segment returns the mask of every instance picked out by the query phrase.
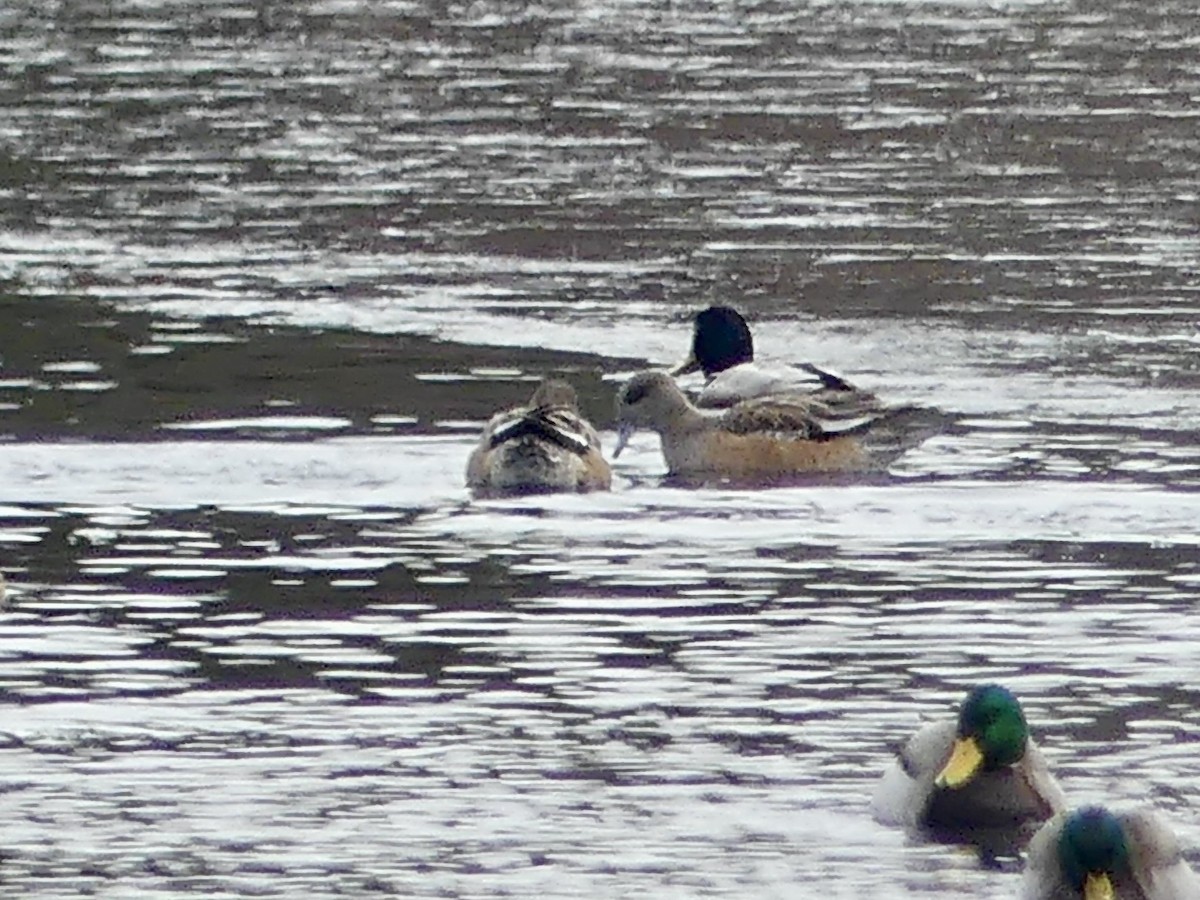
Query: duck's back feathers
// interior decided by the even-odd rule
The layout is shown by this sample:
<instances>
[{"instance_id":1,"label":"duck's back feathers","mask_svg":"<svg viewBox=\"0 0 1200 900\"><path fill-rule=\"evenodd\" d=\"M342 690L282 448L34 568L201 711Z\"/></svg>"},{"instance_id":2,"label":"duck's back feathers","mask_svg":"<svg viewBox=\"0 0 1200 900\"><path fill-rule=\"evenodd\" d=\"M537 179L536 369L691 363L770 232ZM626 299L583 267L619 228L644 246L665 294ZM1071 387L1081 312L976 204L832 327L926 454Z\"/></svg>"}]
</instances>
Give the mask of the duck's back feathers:
<instances>
[{"instance_id":1,"label":"duck's back feathers","mask_svg":"<svg viewBox=\"0 0 1200 900\"><path fill-rule=\"evenodd\" d=\"M875 421L887 415L888 411L872 395L856 392L823 391L807 395L784 394L745 401L729 409L719 420L721 427L735 434L753 434L757 433L791 435L797 439L818 440L864 431Z\"/></svg>"},{"instance_id":2,"label":"duck's back feathers","mask_svg":"<svg viewBox=\"0 0 1200 900\"><path fill-rule=\"evenodd\" d=\"M540 406L529 409L522 409L503 416L490 432L489 447L494 449L502 444L528 437L551 442L565 449L578 454L586 454L592 446L591 435L578 415L563 408Z\"/></svg>"},{"instance_id":3,"label":"duck's back feathers","mask_svg":"<svg viewBox=\"0 0 1200 900\"><path fill-rule=\"evenodd\" d=\"M714 409L727 408L741 402L767 396L783 394L801 395L825 389L828 384L814 367L782 365L765 365L750 362L737 365L713 375L693 397L693 402L700 408ZM839 379L839 384L847 384Z\"/></svg>"},{"instance_id":4,"label":"duck's back feathers","mask_svg":"<svg viewBox=\"0 0 1200 900\"><path fill-rule=\"evenodd\" d=\"M468 486L478 494L487 496L526 493L607 490L611 485L611 469L601 453L599 437L592 426L578 412L574 391L566 382L547 380L540 385L528 405L500 412L489 421L468 461L466 477Z\"/></svg>"},{"instance_id":5,"label":"duck's back feathers","mask_svg":"<svg viewBox=\"0 0 1200 900\"><path fill-rule=\"evenodd\" d=\"M817 440L825 436L826 432L814 414L815 404L796 398L781 397L747 401L733 407L719 419L719 427L729 433L739 435L774 435L794 440Z\"/></svg>"}]
</instances>

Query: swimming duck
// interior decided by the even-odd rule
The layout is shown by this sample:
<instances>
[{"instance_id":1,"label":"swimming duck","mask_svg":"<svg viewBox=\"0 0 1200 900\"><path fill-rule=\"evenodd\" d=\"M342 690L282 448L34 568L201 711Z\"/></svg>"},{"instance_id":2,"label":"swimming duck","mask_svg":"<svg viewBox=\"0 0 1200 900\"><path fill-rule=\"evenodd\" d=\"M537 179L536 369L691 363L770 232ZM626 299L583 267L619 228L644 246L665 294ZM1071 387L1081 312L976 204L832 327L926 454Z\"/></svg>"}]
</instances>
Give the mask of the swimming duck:
<instances>
[{"instance_id":1,"label":"swimming duck","mask_svg":"<svg viewBox=\"0 0 1200 900\"><path fill-rule=\"evenodd\" d=\"M1022 900L1196 900L1200 895L1200 881L1184 860L1176 836L1158 814L1149 809L1115 815L1103 807L1093 806L1058 814L1039 830L1030 843L1021 895Z\"/></svg>"},{"instance_id":2,"label":"swimming duck","mask_svg":"<svg viewBox=\"0 0 1200 900\"><path fill-rule=\"evenodd\" d=\"M929 723L908 740L878 786L871 805L876 819L886 824L970 832L980 829L1010 829L1045 820L1067 806L1064 795L1047 767L1043 756L1032 740L1021 705L1013 693L996 684L984 684L970 691L962 704L957 721Z\"/></svg>"},{"instance_id":3,"label":"swimming duck","mask_svg":"<svg viewBox=\"0 0 1200 900\"><path fill-rule=\"evenodd\" d=\"M499 412L488 422L468 461L466 477L468 487L481 495L608 490L611 486L611 468L601 453L599 437L589 422L580 415L575 390L563 380L546 379L538 386L528 405Z\"/></svg>"},{"instance_id":4,"label":"swimming duck","mask_svg":"<svg viewBox=\"0 0 1200 900\"><path fill-rule=\"evenodd\" d=\"M823 391L859 391L838 376L807 363L788 365L765 365L755 362L752 334L744 318L733 308L726 306L712 306L696 313L691 351L688 357L670 372L676 377L698 371L703 372L707 384L694 396L695 405L702 408L726 408L744 400L779 394L803 395ZM865 392L860 392L864 398L874 399Z\"/></svg>"},{"instance_id":5,"label":"swimming duck","mask_svg":"<svg viewBox=\"0 0 1200 900\"><path fill-rule=\"evenodd\" d=\"M617 393L616 408L619 435L614 457L621 452L638 426L658 432L669 474L686 478L709 478L770 482L806 474L864 471L881 467L882 461L869 438L874 427L908 408L885 409L876 400L851 392L805 396L783 395L745 401L723 411L703 411L692 404L666 371L644 371L633 376Z\"/></svg>"}]
</instances>

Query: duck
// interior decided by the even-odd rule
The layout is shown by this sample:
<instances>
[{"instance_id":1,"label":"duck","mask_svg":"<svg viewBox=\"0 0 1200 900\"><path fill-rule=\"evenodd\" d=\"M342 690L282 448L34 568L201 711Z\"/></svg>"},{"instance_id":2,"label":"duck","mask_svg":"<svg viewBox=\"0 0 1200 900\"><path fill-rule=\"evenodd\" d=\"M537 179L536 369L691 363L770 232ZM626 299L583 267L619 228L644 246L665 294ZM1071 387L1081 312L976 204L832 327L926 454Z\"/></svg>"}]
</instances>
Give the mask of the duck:
<instances>
[{"instance_id":1,"label":"duck","mask_svg":"<svg viewBox=\"0 0 1200 900\"><path fill-rule=\"evenodd\" d=\"M957 836L986 830L1029 829L1067 808L1065 796L1046 764L1045 758L1030 736L1023 709L1014 694L1001 685L989 683L973 687L962 702L957 719L928 723L907 741L881 779L872 800L872 813L880 823L945 832Z\"/></svg>"},{"instance_id":2,"label":"duck","mask_svg":"<svg viewBox=\"0 0 1200 900\"><path fill-rule=\"evenodd\" d=\"M579 412L576 392L570 384L558 379L545 379L538 386L528 404L499 412L488 421L468 460L466 471L467 486L477 495L486 496L557 492L588 492L610 490L612 481L611 467L603 455L599 437L595 429Z\"/></svg>"},{"instance_id":3,"label":"duck","mask_svg":"<svg viewBox=\"0 0 1200 900\"><path fill-rule=\"evenodd\" d=\"M651 370L635 373L616 393L618 439L612 457L619 456L638 427L658 432L669 476L687 479L774 483L809 474L863 472L882 468L891 457L908 448L902 428L893 428L909 407L886 408L876 400L849 391L820 395L782 395L746 400L724 410L701 410L690 401L667 371Z\"/></svg>"},{"instance_id":4,"label":"duck","mask_svg":"<svg viewBox=\"0 0 1200 900\"><path fill-rule=\"evenodd\" d=\"M1045 823L1030 841L1021 889L1021 900L1194 900L1200 896L1200 880L1182 857L1178 839L1164 819L1150 808L1117 814L1102 806L1088 806L1070 811L1063 811Z\"/></svg>"},{"instance_id":5,"label":"duck","mask_svg":"<svg viewBox=\"0 0 1200 900\"><path fill-rule=\"evenodd\" d=\"M700 371L706 380L704 387L694 395L693 401L699 408L727 408L745 400L774 395L804 395L825 392L858 392L864 401L874 397L855 387L837 375L808 363L784 365L755 362L752 333L744 317L731 306L714 305L700 311L695 315L691 350L687 358L670 371L673 376L678 377Z\"/></svg>"}]
</instances>

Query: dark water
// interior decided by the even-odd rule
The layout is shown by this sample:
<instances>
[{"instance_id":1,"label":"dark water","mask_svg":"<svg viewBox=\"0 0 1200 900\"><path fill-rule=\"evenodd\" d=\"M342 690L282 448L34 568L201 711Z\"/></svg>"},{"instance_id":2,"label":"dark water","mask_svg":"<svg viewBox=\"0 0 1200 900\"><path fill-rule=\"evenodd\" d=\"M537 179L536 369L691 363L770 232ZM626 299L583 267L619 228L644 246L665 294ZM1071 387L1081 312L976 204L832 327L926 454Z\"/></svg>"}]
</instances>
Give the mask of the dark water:
<instances>
[{"instance_id":1,"label":"dark water","mask_svg":"<svg viewBox=\"0 0 1200 900\"><path fill-rule=\"evenodd\" d=\"M1018 863L987 870L968 851L913 842L870 821L865 804L892 744L983 677L1013 686L1072 799L1156 803L1173 818L1188 848L1200 847L1197 683L1200 478L1197 13L1185 0L1163 2L327 3L147 3L8 4L0 14L0 567L12 589L0 622L0 886L13 897L508 896L1013 897ZM964 413L964 428L902 458L888 482L752 492L668 489L653 440L635 440L612 495L473 503L462 488L462 466L481 421L548 371L569 376L598 426L610 428L613 385L626 372L683 355L692 310L720 299L749 312L765 354L827 364L886 396Z\"/></svg>"}]
</instances>

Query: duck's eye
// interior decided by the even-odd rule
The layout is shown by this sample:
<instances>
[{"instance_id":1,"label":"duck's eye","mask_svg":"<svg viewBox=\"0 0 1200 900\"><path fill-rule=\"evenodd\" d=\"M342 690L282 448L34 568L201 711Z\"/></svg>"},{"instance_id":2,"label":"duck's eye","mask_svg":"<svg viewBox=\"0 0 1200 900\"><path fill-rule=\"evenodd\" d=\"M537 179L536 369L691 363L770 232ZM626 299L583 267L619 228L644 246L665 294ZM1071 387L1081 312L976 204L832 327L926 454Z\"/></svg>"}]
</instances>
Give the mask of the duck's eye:
<instances>
[{"instance_id":1,"label":"duck's eye","mask_svg":"<svg viewBox=\"0 0 1200 900\"><path fill-rule=\"evenodd\" d=\"M641 401L646 396L647 388L645 384L634 384L627 387L625 393L625 403L628 405L633 405Z\"/></svg>"}]
</instances>

